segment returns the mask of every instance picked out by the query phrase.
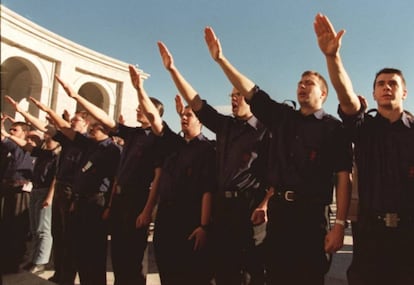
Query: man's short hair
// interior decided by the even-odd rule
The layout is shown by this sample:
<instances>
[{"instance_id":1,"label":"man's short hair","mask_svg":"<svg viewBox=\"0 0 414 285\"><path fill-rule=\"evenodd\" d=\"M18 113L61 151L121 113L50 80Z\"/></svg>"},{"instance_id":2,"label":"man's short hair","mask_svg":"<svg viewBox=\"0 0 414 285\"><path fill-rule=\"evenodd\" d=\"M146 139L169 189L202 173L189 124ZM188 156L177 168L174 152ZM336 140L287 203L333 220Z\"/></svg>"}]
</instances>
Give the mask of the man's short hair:
<instances>
[{"instance_id":1,"label":"man's short hair","mask_svg":"<svg viewBox=\"0 0 414 285\"><path fill-rule=\"evenodd\" d=\"M384 74L397 74L401 79L404 86L403 85L404 89L406 86L406 82L403 74L401 70L394 68L384 68L382 69L376 73L375 78L373 83L373 87L375 90L375 87L376 81L379 75Z\"/></svg>"},{"instance_id":2,"label":"man's short hair","mask_svg":"<svg viewBox=\"0 0 414 285\"><path fill-rule=\"evenodd\" d=\"M30 125L28 123L20 121L16 121L11 124L12 127L16 126L20 126L22 130L23 131L27 133L32 129Z\"/></svg>"},{"instance_id":3,"label":"man's short hair","mask_svg":"<svg viewBox=\"0 0 414 285\"><path fill-rule=\"evenodd\" d=\"M160 116L162 117L164 113L164 107L162 103L162 102L157 99L153 97L151 97L149 98L154 105L157 109L159 113Z\"/></svg>"},{"instance_id":4,"label":"man's short hair","mask_svg":"<svg viewBox=\"0 0 414 285\"><path fill-rule=\"evenodd\" d=\"M326 97L327 97L329 89L328 90L328 85L326 79L319 73L315 71L310 70L306 70L308 71L303 72L301 76L302 77L309 75L313 75L317 77L319 80L321 84L322 90L326 92Z\"/></svg>"}]
</instances>

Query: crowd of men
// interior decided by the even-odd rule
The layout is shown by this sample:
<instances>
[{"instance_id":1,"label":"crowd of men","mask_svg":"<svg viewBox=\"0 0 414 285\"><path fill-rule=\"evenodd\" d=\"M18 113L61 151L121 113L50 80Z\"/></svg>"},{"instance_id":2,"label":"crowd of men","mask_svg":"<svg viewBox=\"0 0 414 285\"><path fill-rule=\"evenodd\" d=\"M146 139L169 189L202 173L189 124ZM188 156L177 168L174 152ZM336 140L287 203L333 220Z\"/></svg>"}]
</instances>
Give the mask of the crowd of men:
<instances>
[{"instance_id":1,"label":"crowd of men","mask_svg":"<svg viewBox=\"0 0 414 285\"><path fill-rule=\"evenodd\" d=\"M49 123L42 122L24 110L10 97L5 98L27 122L12 122L8 133L3 126L9 116L2 114L1 191L1 269L3 273L14 272L22 267L33 273L43 272L53 246L55 273L50 279L58 284L73 285L77 272L83 285L106 285L107 234L111 234L111 257L116 285L145 284L142 262L147 242L148 228L156 209L154 240L155 255L162 285L203 284L231 285L250 284L323 284L331 263L331 257L343 244L351 193L352 173L356 173L359 199L357 220L352 222L353 258L347 274L349 284L414 284L414 136L414 116L402 107L407 94L405 78L399 69L384 68L375 75L372 94L377 104L375 111L367 111L367 101L355 93L339 53L344 31L336 32L326 15L315 16L314 29L320 49L326 59L329 77L338 97L340 120L324 111L323 105L328 95L328 83L320 73L308 70L300 75L296 92L299 109L274 100L261 88L233 66L225 56L219 40L211 27L205 28L205 40L210 54L233 86L231 93L232 116L220 114L202 97L180 72L171 53L163 42L157 42L162 62L180 94L175 97L176 110L181 122L181 132L175 133L162 118L164 107L160 101L146 93L141 76L133 66L129 66L130 77L138 98L137 119L140 127L130 127L109 117L104 111L80 95L57 74L55 79L82 110L69 119L67 113L62 116L32 97L30 101L47 114ZM214 142L201 134L203 125L216 135ZM335 223L329 224L334 192L336 202ZM26 243L29 232L34 245L28 257Z\"/></svg>"}]
</instances>

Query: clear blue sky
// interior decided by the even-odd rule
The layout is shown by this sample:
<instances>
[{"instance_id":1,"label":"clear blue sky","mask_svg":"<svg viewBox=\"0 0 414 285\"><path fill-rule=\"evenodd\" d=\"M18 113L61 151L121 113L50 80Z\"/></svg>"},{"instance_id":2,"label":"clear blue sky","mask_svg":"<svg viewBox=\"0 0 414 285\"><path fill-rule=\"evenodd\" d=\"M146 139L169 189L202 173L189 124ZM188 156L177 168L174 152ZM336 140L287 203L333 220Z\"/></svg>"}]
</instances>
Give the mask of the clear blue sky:
<instances>
[{"instance_id":1,"label":"clear blue sky","mask_svg":"<svg viewBox=\"0 0 414 285\"><path fill-rule=\"evenodd\" d=\"M176 90L160 59L156 42L160 40L166 43L175 58L176 65L201 96L216 106L228 105L231 87L218 65L212 61L204 41L204 26L212 26L221 41L225 55L236 67L269 93L275 100L295 99L296 84L302 71L310 69L319 71L327 77L325 61L317 45L313 29L313 18L319 11L329 16L337 30L344 28L347 32L343 39L342 56L346 67L353 81L355 91L367 97L371 108L376 105L372 98L372 83L375 72L384 67L394 67L404 70L409 93L404 107L414 113L414 1L406 0L245 0L111 0L3 0L2 4L32 21L68 39L107 55L135 65L152 75L144 84L149 94L162 100L167 108L165 119L176 131L179 125L175 114L173 100ZM336 115L337 101L332 88L325 106L326 111Z\"/></svg>"}]
</instances>

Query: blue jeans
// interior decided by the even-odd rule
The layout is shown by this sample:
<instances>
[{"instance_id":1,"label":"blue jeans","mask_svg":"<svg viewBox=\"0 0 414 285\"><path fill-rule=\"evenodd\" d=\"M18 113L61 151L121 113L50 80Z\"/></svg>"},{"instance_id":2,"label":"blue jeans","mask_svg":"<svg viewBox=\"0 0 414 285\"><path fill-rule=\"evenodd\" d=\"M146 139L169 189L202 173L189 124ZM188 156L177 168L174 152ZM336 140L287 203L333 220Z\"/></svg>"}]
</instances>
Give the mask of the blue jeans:
<instances>
[{"instance_id":1,"label":"blue jeans","mask_svg":"<svg viewBox=\"0 0 414 285\"><path fill-rule=\"evenodd\" d=\"M29 211L30 221L30 227L32 235L33 241L33 251L32 264L47 264L49 261L53 241L51 231L52 207L51 205L47 207L43 208L43 203L48 195L49 188L34 188L31 192Z\"/></svg>"}]
</instances>

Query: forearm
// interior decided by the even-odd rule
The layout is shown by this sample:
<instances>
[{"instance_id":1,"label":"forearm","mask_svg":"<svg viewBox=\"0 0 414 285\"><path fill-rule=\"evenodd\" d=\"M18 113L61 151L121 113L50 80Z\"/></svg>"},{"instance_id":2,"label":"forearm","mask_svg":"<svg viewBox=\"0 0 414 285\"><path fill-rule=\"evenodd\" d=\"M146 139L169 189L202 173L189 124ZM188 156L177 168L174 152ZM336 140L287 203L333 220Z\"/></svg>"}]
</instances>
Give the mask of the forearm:
<instances>
[{"instance_id":1,"label":"forearm","mask_svg":"<svg viewBox=\"0 0 414 285\"><path fill-rule=\"evenodd\" d=\"M344 221L346 219L348 212L351 195L351 174L347 171L342 171L338 173L337 172L338 183L337 181L336 190L336 204L337 208L336 213L336 219Z\"/></svg>"},{"instance_id":2,"label":"forearm","mask_svg":"<svg viewBox=\"0 0 414 285\"><path fill-rule=\"evenodd\" d=\"M13 141L19 146L26 151L31 152L32 152L33 148L33 146L24 139L19 138L13 135L6 136Z\"/></svg>"},{"instance_id":3,"label":"forearm","mask_svg":"<svg viewBox=\"0 0 414 285\"><path fill-rule=\"evenodd\" d=\"M158 110L155 106L150 99L148 95L143 87L137 87L137 92L139 104L142 110L149 121L151 125L151 127L153 131L156 135L160 135L162 133L163 129L163 125L161 117Z\"/></svg>"},{"instance_id":4,"label":"forearm","mask_svg":"<svg viewBox=\"0 0 414 285\"><path fill-rule=\"evenodd\" d=\"M180 94L184 97L186 101L191 107L194 111L196 111L200 110L202 106L202 102L200 97L199 97L197 92L181 74L178 69L174 68L170 70L170 74Z\"/></svg>"},{"instance_id":5,"label":"forearm","mask_svg":"<svg viewBox=\"0 0 414 285\"><path fill-rule=\"evenodd\" d=\"M116 125L115 121L108 116L106 112L89 101L85 98L78 94L72 94L72 98L73 98L92 116L101 123L107 127L111 129L114 129Z\"/></svg>"},{"instance_id":6,"label":"forearm","mask_svg":"<svg viewBox=\"0 0 414 285\"><path fill-rule=\"evenodd\" d=\"M200 225L203 226L207 226L210 224L211 214L211 210L212 196L210 192L205 192L202 197L201 214L201 218Z\"/></svg>"},{"instance_id":7,"label":"forearm","mask_svg":"<svg viewBox=\"0 0 414 285\"><path fill-rule=\"evenodd\" d=\"M159 180L161 173L161 168L156 168L155 170L155 174L153 182L152 182L146 204L143 211L147 212L150 214L152 214L154 208L157 202L158 196L158 192Z\"/></svg>"},{"instance_id":8,"label":"forearm","mask_svg":"<svg viewBox=\"0 0 414 285\"><path fill-rule=\"evenodd\" d=\"M255 83L248 78L237 70L224 56L217 60L217 62L220 66L227 77L231 83L245 98L249 100L253 97L254 93L254 89Z\"/></svg>"},{"instance_id":9,"label":"forearm","mask_svg":"<svg viewBox=\"0 0 414 285\"><path fill-rule=\"evenodd\" d=\"M28 112L22 111L20 112L19 112L25 119L28 122L33 126L39 130L43 132L45 132L47 131L46 126L47 128L47 123L44 122L32 115Z\"/></svg>"},{"instance_id":10,"label":"forearm","mask_svg":"<svg viewBox=\"0 0 414 285\"><path fill-rule=\"evenodd\" d=\"M327 65L330 78L333 86L336 91L341 108L343 112L350 115L355 114L360 110L360 102L358 98L353 89L352 82L348 74L345 69L340 56L339 54L335 56L326 56Z\"/></svg>"}]
</instances>

